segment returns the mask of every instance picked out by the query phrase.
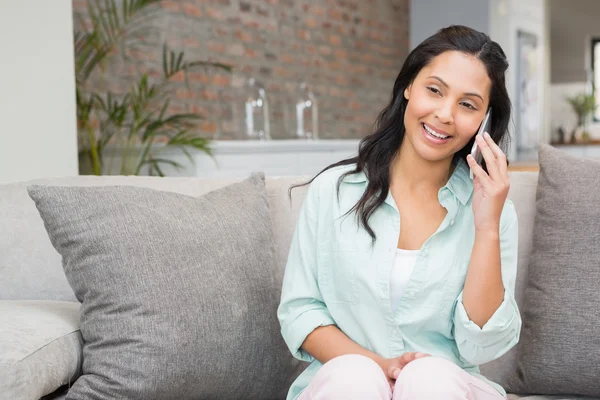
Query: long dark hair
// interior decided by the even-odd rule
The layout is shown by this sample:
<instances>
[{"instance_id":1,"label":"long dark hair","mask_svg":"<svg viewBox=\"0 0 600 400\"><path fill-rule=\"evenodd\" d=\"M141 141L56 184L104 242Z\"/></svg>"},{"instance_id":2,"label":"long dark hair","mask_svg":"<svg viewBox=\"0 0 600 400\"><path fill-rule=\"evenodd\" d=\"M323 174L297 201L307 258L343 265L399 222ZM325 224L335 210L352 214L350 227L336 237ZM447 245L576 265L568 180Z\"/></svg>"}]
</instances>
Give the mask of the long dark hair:
<instances>
[{"instance_id":1,"label":"long dark hair","mask_svg":"<svg viewBox=\"0 0 600 400\"><path fill-rule=\"evenodd\" d=\"M511 104L505 83L505 74L508 64L505 54L500 46L485 34L468 27L455 25L444 28L418 45L407 57L395 81L391 101L381 112L375 121L373 133L363 138L360 142L357 156L337 162L326 167L308 182L290 187L290 193L293 188L310 184L320 174L334 167L356 164L356 168L343 174L337 182L338 195L341 181L348 175L364 172L368 181L367 189L357 203L348 213L356 212L357 219L374 241L377 237L368 223L369 218L384 201L388 195L390 182L389 167L402 143L405 134L404 117L408 101L404 96L404 91L414 80L420 71L437 56L447 51L458 51L477 57L485 66L489 77L492 82L489 105L493 110L492 126L489 133L494 141L504 148L508 145L508 128L511 112ZM474 137L469 143L454 155L453 162L455 166L460 158L465 160L473 144Z\"/></svg>"}]
</instances>

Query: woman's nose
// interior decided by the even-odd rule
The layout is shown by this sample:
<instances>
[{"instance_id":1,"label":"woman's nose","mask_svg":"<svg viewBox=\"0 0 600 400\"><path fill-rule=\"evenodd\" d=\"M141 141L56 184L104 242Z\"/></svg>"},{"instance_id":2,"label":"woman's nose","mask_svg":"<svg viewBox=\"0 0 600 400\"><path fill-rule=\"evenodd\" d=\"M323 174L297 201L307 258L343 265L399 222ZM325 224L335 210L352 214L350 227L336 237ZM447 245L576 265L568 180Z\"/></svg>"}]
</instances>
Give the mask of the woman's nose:
<instances>
[{"instance_id":1,"label":"woman's nose","mask_svg":"<svg viewBox=\"0 0 600 400\"><path fill-rule=\"evenodd\" d=\"M440 104L440 106L436 111L436 116L438 120L442 123L446 124L450 124L453 123L454 118L453 117L454 113L454 109L453 105L448 102L443 102L445 103Z\"/></svg>"}]
</instances>

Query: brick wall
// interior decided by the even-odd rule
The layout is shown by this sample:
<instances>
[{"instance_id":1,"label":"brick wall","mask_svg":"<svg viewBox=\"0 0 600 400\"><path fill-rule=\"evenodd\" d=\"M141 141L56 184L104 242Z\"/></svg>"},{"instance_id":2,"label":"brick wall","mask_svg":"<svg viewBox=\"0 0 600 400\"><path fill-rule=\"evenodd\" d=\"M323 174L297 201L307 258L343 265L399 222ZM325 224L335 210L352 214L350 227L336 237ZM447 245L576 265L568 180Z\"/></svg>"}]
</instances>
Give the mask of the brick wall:
<instances>
[{"instance_id":1,"label":"brick wall","mask_svg":"<svg viewBox=\"0 0 600 400\"><path fill-rule=\"evenodd\" d=\"M241 138L243 116L241 94L247 77L254 77L266 86L272 117L272 137L277 138L286 136L280 118L286 98L294 98L297 85L304 80L310 84L318 98L320 134L322 138L358 138L370 132L374 119L389 100L394 80L408 51L408 0L173 0L161 2L161 15L155 22L158 33L151 38L152 50L135 54L135 59L110 66L102 82L117 93L129 84L139 70L158 76L162 67L160 59L162 43L167 42L172 49L185 51L187 60L209 59L230 64L235 68L231 74L215 70L200 70L190 74L187 86L180 78L172 110L198 112L206 116L200 128L205 136L222 139ZM86 0L72 0L75 17L85 17Z\"/></svg>"}]
</instances>

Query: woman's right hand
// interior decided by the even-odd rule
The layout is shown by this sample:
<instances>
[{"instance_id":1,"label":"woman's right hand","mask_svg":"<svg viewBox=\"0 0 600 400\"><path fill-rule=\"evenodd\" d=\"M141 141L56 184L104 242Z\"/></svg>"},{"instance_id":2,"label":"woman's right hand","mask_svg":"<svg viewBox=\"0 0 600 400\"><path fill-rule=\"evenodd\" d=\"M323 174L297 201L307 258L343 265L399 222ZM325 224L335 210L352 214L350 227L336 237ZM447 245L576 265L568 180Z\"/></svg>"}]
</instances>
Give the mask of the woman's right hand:
<instances>
[{"instance_id":1,"label":"woman's right hand","mask_svg":"<svg viewBox=\"0 0 600 400\"><path fill-rule=\"evenodd\" d=\"M393 358L384 359L380 364L388 380L388 381L393 392L395 382L401 371L408 363L417 359L430 356L431 355L418 352L408 352Z\"/></svg>"}]
</instances>

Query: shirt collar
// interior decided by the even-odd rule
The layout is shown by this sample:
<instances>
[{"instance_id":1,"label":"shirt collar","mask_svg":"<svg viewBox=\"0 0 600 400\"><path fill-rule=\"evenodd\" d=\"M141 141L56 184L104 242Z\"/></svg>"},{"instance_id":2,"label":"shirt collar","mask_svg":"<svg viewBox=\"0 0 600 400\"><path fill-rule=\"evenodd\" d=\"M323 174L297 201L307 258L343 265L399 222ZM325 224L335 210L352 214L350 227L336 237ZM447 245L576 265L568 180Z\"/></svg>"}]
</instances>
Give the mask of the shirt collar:
<instances>
[{"instance_id":1,"label":"shirt collar","mask_svg":"<svg viewBox=\"0 0 600 400\"><path fill-rule=\"evenodd\" d=\"M448 189L453 195L453 196L459 200L463 206L467 204L473 192L473 183L469 175L469 167L463 159L460 158L452 175L445 186L441 190ZM358 184L367 182L367 178L365 173L363 171L346 176L343 180L344 183Z\"/></svg>"},{"instance_id":2,"label":"shirt collar","mask_svg":"<svg viewBox=\"0 0 600 400\"><path fill-rule=\"evenodd\" d=\"M459 159L455 169L450 179L444 187L447 187L456 198L460 201L463 206L467 204L473 192L473 182L470 176L470 168L463 159Z\"/></svg>"}]
</instances>

